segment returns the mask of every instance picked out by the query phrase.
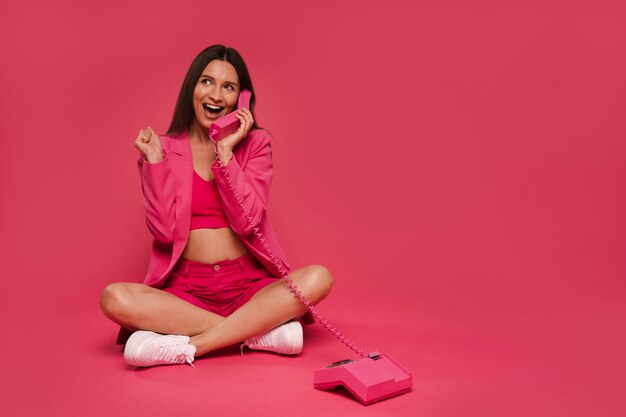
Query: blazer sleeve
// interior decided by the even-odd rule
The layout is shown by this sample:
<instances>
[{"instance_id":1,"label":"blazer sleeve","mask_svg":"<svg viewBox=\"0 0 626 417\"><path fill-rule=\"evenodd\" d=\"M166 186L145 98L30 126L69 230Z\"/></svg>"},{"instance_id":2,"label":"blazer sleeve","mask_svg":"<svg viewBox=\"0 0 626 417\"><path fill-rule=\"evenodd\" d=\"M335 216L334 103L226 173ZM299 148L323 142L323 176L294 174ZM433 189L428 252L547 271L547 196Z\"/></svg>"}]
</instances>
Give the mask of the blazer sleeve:
<instances>
[{"instance_id":1,"label":"blazer sleeve","mask_svg":"<svg viewBox=\"0 0 626 417\"><path fill-rule=\"evenodd\" d=\"M141 185L147 226L156 241L163 243L170 243L174 241L175 214L176 202L174 181L167 157L167 153L163 152L165 156L163 160L157 163L150 163L141 155L138 160L138 167L141 180Z\"/></svg>"},{"instance_id":2,"label":"blazer sleeve","mask_svg":"<svg viewBox=\"0 0 626 417\"><path fill-rule=\"evenodd\" d=\"M268 208L269 194L273 173L273 166L271 148L271 137L267 131L259 129L249 133L247 140L251 140L249 158L243 170L234 154L226 165L221 162L218 153L210 168L214 173L226 215L233 230L240 235L251 234L260 223Z\"/></svg>"}]
</instances>

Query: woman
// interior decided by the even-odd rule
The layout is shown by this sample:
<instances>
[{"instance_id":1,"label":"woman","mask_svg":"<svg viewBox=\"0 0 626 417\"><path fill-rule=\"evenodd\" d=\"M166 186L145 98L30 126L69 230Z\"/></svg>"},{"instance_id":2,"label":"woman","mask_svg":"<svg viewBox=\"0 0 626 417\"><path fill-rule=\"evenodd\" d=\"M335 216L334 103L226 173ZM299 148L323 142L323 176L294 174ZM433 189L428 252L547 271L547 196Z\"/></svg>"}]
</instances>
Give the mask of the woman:
<instances>
[{"instance_id":1,"label":"woman","mask_svg":"<svg viewBox=\"0 0 626 417\"><path fill-rule=\"evenodd\" d=\"M183 83L168 132L160 138L151 128L142 129L134 143L140 154L138 162L148 227L154 238L148 270L143 284L119 282L108 285L101 294L100 305L105 315L121 326L118 343L125 343L124 356L128 363L137 366L183 363L192 364L194 358L219 348L241 342L250 347L286 354L298 354L302 348L302 326L293 319L301 317L305 323L314 321L306 308L294 295L281 277L287 275L312 304L317 304L329 294L333 281L330 271L320 265L310 265L292 272L266 214L273 168L269 133L256 126L254 118L255 95L246 65L237 51L222 45L214 45L202 51L193 61ZM251 91L250 109L235 110L240 125L237 131L215 143L208 135L211 123L236 109L239 92L244 89Z\"/></svg>"}]
</instances>

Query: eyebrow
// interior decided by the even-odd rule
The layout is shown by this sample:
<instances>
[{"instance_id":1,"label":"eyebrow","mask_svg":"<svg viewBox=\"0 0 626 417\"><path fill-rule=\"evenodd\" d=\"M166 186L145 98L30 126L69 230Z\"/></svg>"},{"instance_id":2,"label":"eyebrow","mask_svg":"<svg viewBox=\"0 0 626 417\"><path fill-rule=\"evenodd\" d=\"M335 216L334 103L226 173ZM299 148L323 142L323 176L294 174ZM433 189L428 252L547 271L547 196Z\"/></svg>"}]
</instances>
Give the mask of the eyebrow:
<instances>
[{"instance_id":1,"label":"eyebrow","mask_svg":"<svg viewBox=\"0 0 626 417\"><path fill-rule=\"evenodd\" d=\"M214 78L208 75L203 74L199 77L202 79L203 78L207 78L213 80L214 80ZM225 81L225 83L230 84L232 84L238 86L238 83L237 83L233 81Z\"/></svg>"}]
</instances>

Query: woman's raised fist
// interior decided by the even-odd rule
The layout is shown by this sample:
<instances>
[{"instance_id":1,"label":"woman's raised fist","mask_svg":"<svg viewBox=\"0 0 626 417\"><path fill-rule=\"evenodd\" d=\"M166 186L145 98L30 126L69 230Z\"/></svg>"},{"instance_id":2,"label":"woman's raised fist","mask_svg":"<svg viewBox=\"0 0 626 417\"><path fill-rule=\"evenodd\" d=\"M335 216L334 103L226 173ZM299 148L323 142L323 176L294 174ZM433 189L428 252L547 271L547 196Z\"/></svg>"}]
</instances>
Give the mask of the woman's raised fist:
<instances>
[{"instance_id":1,"label":"woman's raised fist","mask_svg":"<svg viewBox=\"0 0 626 417\"><path fill-rule=\"evenodd\" d=\"M149 127L140 131L138 136L134 143L134 145L141 153L146 160L150 163L156 163L163 160L162 148L160 140L157 134Z\"/></svg>"}]
</instances>

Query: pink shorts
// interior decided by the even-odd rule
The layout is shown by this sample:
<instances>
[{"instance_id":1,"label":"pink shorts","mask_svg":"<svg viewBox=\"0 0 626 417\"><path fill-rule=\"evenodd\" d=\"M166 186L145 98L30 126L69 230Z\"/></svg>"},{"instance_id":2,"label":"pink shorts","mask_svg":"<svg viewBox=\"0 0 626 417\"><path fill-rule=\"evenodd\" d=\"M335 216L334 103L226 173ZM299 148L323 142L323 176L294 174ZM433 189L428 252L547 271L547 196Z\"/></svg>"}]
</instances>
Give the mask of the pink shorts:
<instances>
[{"instance_id":1,"label":"pink shorts","mask_svg":"<svg viewBox=\"0 0 626 417\"><path fill-rule=\"evenodd\" d=\"M267 269L249 252L240 257L211 264L207 264L183 259L179 259L161 290L168 292L198 307L222 316L226 317L246 303L260 290L270 284L277 282L279 278L272 277ZM116 344L124 344L133 332L121 325ZM306 324L312 324L315 320L309 311L300 318Z\"/></svg>"},{"instance_id":2,"label":"pink shorts","mask_svg":"<svg viewBox=\"0 0 626 417\"><path fill-rule=\"evenodd\" d=\"M180 258L162 289L198 307L225 317L229 315L250 300L252 296L267 285L277 282L278 278L272 277L267 269L249 252L240 257L211 264L206 264Z\"/></svg>"}]
</instances>

